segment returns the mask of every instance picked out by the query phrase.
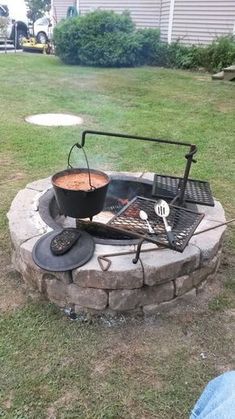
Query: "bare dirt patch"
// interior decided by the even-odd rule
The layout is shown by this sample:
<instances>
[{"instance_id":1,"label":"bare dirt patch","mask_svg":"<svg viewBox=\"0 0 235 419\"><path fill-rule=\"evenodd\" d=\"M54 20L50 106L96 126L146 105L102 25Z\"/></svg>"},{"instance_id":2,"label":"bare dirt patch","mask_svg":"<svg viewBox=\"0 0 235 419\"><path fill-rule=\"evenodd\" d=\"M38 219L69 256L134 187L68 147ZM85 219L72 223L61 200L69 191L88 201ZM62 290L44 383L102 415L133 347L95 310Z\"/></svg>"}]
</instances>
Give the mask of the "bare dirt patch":
<instances>
[{"instance_id":1,"label":"bare dirt patch","mask_svg":"<svg viewBox=\"0 0 235 419\"><path fill-rule=\"evenodd\" d=\"M202 81L207 82L211 81L211 75L206 74L204 75L198 76L194 76L194 80L195 79L199 81Z\"/></svg>"},{"instance_id":2,"label":"bare dirt patch","mask_svg":"<svg viewBox=\"0 0 235 419\"><path fill-rule=\"evenodd\" d=\"M23 180L25 178L25 174L22 172L17 172L13 174L9 174L2 184L6 184L4 183L8 182ZM0 184L1 186L1 182Z\"/></svg>"},{"instance_id":3,"label":"bare dirt patch","mask_svg":"<svg viewBox=\"0 0 235 419\"><path fill-rule=\"evenodd\" d=\"M1 154L0 159L1 159L0 174L0 200L1 204L0 209L0 287L1 291L0 302L0 313L4 313L9 311L13 311L23 306L27 302L27 297L24 291L23 283L19 274L14 269L11 263L11 251L10 238L6 226L7 225L6 214L10 206L11 200L21 186L24 181L26 181L27 177L26 173L22 171L12 155Z\"/></svg>"},{"instance_id":4,"label":"bare dirt patch","mask_svg":"<svg viewBox=\"0 0 235 419\"><path fill-rule=\"evenodd\" d=\"M77 399L77 395L75 391L71 392L73 391L69 392L67 391L66 393L54 402L52 406L48 407L47 411L47 415L46 418L49 419L57 419L60 409L62 408L66 410L66 407L69 408L75 403Z\"/></svg>"},{"instance_id":5,"label":"bare dirt patch","mask_svg":"<svg viewBox=\"0 0 235 419\"><path fill-rule=\"evenodd\" d=\"M149 359L151 355L151 348L149 348L147 344L139 340L139 337L133 336L130 342L123 342L123 341L119 334L116 344L110 342L110 346L104 352L103 356L96 360L91 377L101 380L105 378L115 366L120 366L120 369L124 364L126 374L133 378L142 375L142 382L148 382L148 385L152 383L155 388L161 388L161 383L153 369ZM139 325L138 328L144 329L145 327Z\"/></svg>"},{"instance_id":6,"label":"bare dirt patch","mask_svg":"<svg viewBox=\"0 0 235 419\"><path fill-rule=\"evenodd\" d=\"M20 275L14 270L9 262L8 258L5 256L0 254L0 270L1 268L0 281L1 294L0 301L0 313L4 313L15 310L21 307L25 304L27 300L27 296L24 290L23 283Z\"/></svg>"},{"instance_id":7,"label":"bare dirt patch","mask_svg":"<svg viewBox=\"0 0 235 419\"><path fill-rule=\"evenodd\" d=\"M9 409L12 407L13 400L14 396L13 398L14 394L13 391L11 391L8 396L3 402L3 404L4 408L8 410Z\"/></svg>"},{"instance_id":8,"label":"bare dirt patch","mask_svg":"<svg viewBox=\"0 0 235 419\"><path fill-rule=\"evenodd\" d=\"M234 100L229 100L225 101L221 101L219 102L215 105L217 110L223 113L234 113L235 111L235 105Z\"/></svg>"}]
</instances>

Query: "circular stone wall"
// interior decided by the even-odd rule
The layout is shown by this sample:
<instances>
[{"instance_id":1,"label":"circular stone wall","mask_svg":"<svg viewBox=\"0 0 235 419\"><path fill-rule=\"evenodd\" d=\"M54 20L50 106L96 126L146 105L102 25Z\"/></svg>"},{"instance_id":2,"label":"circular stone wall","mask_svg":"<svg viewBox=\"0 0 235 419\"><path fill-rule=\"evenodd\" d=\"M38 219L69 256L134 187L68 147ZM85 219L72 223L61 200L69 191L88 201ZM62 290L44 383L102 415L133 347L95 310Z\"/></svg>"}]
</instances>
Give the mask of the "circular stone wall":
<instances>
[{"instance_id":1,"label":"circular stone wall","mask_svg":"<svg viewBox=\"0 0 235 419\"><path fill-rule=\"evenodd\" d=\"M146 314L156 313L164 309L168 310L171 305L184 301L189 301L196 297L197 291L207 280L211 280L218 269L225 226L220 227L215 229L192 237L186 249L181 253L168 249L159 249L141 253L141 260L135 266L132 262L133 255L126 255L111 258L111 265L108 271L102 271L96 256L127 251L133 251L137 248L134 244L125 246L118 245L114 246L101 244L96 244L95 252L91 260L85 265L71 271L61 272L47 272L36 266L32 259L32 249L37 240L52 229L41 219L39 212L39 198L51 188L50 177L29 184L17 194L8 213L9 226L13 249L12 258L15 269L21 273L27 288L37 290L49 300L61 307L72 308L78 313L84 311L103 312L107 311L122 312L141 310ZM215 201L215 207L198 206L198 211L205 213L205 217L197 228L197 232L217 225L225 221L224 210L219 202ZM153 180L153 174L129 173L130 177L134 175L138 178ZM141 248L146 249L153 248L153 244L146 244Z\"/></svg>"}]
</instances>

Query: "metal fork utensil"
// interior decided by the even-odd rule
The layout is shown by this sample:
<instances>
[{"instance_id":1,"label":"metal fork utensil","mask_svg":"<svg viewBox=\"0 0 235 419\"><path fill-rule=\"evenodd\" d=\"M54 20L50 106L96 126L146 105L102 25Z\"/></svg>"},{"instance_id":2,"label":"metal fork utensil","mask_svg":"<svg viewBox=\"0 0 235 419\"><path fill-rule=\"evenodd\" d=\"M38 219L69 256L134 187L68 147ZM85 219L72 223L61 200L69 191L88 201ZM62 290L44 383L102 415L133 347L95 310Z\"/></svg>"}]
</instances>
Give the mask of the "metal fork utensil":
<instances>
[{"instance_id":1,"label":"metal fork utensil","mask_svg":"<svg viewBox=\"0 0 235 419\"><path fill-rule=\"evenodd\" d=\"M166 217L168 217L170 213L170 208L167 202L161 199L159 200L158 200L154 206L155 213L160 217L163 219L164 224L168 239L169 242L171 246L174 246L175 242L175 239L174 234L171 229L171 228L168 223Z\"/></svg>"}]
</instances>

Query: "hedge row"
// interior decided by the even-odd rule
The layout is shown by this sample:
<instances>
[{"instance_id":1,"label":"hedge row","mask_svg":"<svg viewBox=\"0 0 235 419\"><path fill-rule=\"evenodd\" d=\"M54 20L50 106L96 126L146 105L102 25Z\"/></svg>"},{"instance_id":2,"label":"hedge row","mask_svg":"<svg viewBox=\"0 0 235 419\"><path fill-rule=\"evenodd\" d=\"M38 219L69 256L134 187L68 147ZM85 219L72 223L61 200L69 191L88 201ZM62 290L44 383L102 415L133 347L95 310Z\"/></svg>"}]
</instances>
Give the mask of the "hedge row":
<instances>
[{"instance_id":1,"label":"hedge row","mask_svg":"<svg viewBox=\"0 0 235 419\"><path fill-rule=\"evenodd\" d=\"M146 29L136 30L134 25L128 13L118 14L111 11L98 11L74 18L65 20L59 23L54 30L54 40L56 48L56 52L63 62L70 64L109 67L132 67L146 64L157 66L191 69L202 67L210 71L218 70L235 62L235 43L233 36L227 36L219 38L207 47L197 46L186 47L178 42L168 45L160 40L160 33L158 29Z\"/></svg>"}]
</instances>

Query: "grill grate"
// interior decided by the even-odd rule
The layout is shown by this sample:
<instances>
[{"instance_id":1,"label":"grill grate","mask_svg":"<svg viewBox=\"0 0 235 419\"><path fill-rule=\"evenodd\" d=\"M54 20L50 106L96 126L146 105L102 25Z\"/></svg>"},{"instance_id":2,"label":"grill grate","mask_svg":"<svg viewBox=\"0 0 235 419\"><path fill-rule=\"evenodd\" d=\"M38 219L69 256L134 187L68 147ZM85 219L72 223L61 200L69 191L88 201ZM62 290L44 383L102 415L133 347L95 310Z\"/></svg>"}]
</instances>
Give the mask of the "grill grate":
<instances>
[{"instance_id":1,"label":"grill grate","mask_svg":"<svg viewBox=\"0 0 235 419\"><path fill-rule=\"evenodd\" d=\"M185 192L185 200L188 202L204 205L210 206L214 206L214 202L213 197L211 191L209 182L201 181L200 180L188 179ZM180 191L183 180L183 178L179 177L170 176L155 174L154 179L153 186L152 195L160 198L173 199L178 193Z\"/></svg>"},{"instance_id":2,"label":"grill grate","mask_svg":"<svg viewBox=\"0 0 235 419\"><path fill-rule=\"evenodd\" d=\"M107 225L127 231L131 231L137 233L147 240L150 238L152 242L168 247L171 247L166 234L163 220L155 213L154 208L155 200L145 198L137 196L107 223L109 224ZM204 216L204 214L194 212L184 208L170 205L170 214L167 218L168 223L171 227L175 237L175 244L172 248L177 251L183 252L191 237ZM140 219L139 214L139 210L144 210L148 215L148 219L151 226L154 230L155 234L150 234L147 227L146 222Z\"/></svg>"}]
</instances>

